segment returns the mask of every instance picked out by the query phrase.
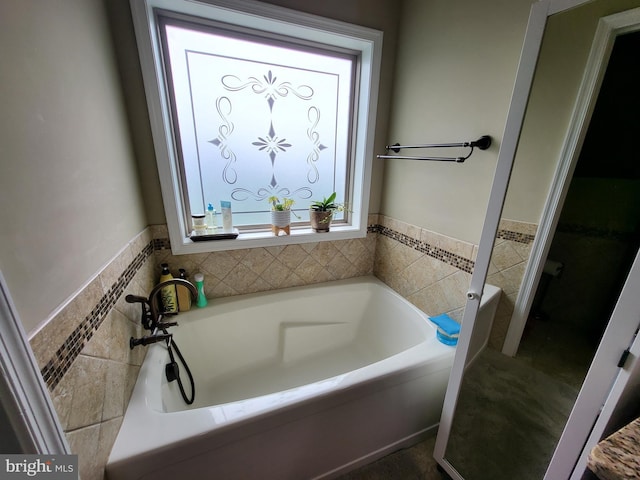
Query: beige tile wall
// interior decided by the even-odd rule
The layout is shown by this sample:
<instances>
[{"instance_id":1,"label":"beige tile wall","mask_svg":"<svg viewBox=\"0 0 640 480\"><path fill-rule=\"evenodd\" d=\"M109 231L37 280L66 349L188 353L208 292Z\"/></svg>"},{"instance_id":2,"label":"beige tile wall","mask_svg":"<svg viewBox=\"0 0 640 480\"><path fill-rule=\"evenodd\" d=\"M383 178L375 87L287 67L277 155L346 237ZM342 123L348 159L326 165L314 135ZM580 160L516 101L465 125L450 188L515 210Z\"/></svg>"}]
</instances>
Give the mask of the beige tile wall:
<instances>
[{"instance_id":1,"label":"beige tile wall","mask_svg":"<svg viewBox=\"0 0 640 480\"><path fill-rule=\"evenodd\" d=\"M477 246L380 215L379 221L382 233L378 237L374 265L374 274L430 316L445 312L461 322L477 250ZM486 283L498 286L503 290L489 340L490 347L501 351L507 332L537 229L535 224L503 219L500 224L491 259ZM384 228L400 234L400 240L395 240L396 234L384 235ZM462 259L469 259L468 266Z\"/></svg>"},{"instance_id":2,"label":"beige tile wall","mask_svg":"<svg viewBox=\"0 0 640 480\"><path fill-rule=\"evenodd\" d=\"M127 245L123 251L30 340L33 349L73 452L79 454L80 472L83 480L103 479L106 462L120 426L146 350L142 346L130 351L127 340L142 335L139 306L124 302L126 292L146 296L158 279L161 263L169 263L174 274L183 267L191 274L198 272L205 273L205 291L208 298L213 298L374 274L428 314L448 313L460 321L477 251L476 246L382 216L371 215L367 238L177 256L171 255L166 226L150 227ZM499 238L490 273L490 282L502 287L508 295L498 311L504 319L495 323L498 342L518 287L529 249L523 242ZM522 225L506 224L508 238L522 229Z\"/></svg>"},{"instance_id":3,"label":"beige tile wall","mask_svg":"<svg viewBox=\"0 0 640 480\"><path fill-rule=\"evenodd\" d=\"M374 274L383 281L426 313L432 315L447 313L457 320L461 320L477 248L472 244L455 239L384 216L380 216L379 222L382 229L378 239L374 264Z\"/></svg>"},{"instance_id":4,"label":"beige tile wall","mask_svg":"<svg viewBox=\"0 0 640 480\"><path fill-rule=\"evenodd\" d=\"M29 340L49 390L60 421L73 452L78 454L80 475L83 480L101 480L104 476L104 467L118 431L146 351L145 346L129 350L129 338L142 336L139 306L126 304L123 293L145 295L154 284L154 261L151 234L146 230L126 246L123 251L56 315Z\"/></svg>"},{"instance_id":5,"label":"beige tile wall","mask_svg":"<svg viewBox=\"0 0 640 480\"><path fill-rule=\"evenodd\" d=\"M176 277L180 268L184 268L190 280L197 272L204 273L205 294L209 299L281 288L305 285L366 275L371 275L376 245L376 235L372 230L364 238L273 247L266 247L174 256L169 248L167 226L155 226L151 229L154 238L160 247L156 249L156 270L159 276L161 263L168 263L172 274ZM377 215L372 215L368 221L371 226L375 225Z\"/></svg>"},{"instance_id":6,"label":"beige tile wall","mask_svg":"<svg viewBox=\"0 0 640 480\"><path fill-rule=\"evenodd\" d=\"M494 246L487 277L487 283L498 286L503 290L490 336L488 346L501 351L514 310L515 302L519 293L523 277L531 252L532 245L537 229L537 225L533 224L503 219L500 223L498 234Z\"/></svg>"}]
</instances>

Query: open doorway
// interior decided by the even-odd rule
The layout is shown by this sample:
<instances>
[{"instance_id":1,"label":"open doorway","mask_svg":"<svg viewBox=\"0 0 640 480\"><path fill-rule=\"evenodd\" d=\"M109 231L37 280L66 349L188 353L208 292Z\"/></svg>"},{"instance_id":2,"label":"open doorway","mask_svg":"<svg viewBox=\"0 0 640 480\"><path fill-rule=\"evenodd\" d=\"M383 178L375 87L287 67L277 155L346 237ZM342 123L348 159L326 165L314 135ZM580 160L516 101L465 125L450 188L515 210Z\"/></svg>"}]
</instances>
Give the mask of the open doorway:
<instances>
[{"instance_id":1,"label":"open doorway","mask_svg":"<svg viewBox=\"0 0 640 480\"><path fill-rule=\"evenodd\" d=\"M547 264L551 267L542 276L516 357L578 389L582 383L640 245L640 166L638 150L634 143L640 135L640 118L636 115L640 108L640 59L637 54L640 49L640 31L617 36L595 107L549 251Z\"/></svg>"}]
</instances>

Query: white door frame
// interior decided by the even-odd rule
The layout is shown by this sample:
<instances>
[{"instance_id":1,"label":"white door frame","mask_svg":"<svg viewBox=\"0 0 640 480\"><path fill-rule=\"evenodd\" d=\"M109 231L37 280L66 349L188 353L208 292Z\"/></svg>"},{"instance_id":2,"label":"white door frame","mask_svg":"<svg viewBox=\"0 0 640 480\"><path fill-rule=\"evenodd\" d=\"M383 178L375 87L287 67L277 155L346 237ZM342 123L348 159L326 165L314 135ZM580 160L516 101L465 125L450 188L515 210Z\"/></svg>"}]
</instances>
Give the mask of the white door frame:
<instances>
[{"instance_id":1,"label":"white door frame","mask_svg":"<svg viewBox=\"0 0 640 480\"><path fill-rule=\"evenodd\" d=\"M8 453L51 454L70 454L71 452L45 384L17 313L4 278L0 270L0 402L8 417L23 452L4 452Z\"/></svg>"},{"instance_id":2,"label":"white door frame","mask_svg":"<svg viewBox=\"0 0 640 480\"><path fill-rule=\"evenodd\" d=\"M561 152L560 161L555 173L542 215L539 228L532 246L532 250L523 278L503 347L502 353L511 356L516 355L544 266L571 181L590 122L614 43L616 36L640 30L640 7L600 19L586 66L567 134Z\"/></svg>"}]
</instances>

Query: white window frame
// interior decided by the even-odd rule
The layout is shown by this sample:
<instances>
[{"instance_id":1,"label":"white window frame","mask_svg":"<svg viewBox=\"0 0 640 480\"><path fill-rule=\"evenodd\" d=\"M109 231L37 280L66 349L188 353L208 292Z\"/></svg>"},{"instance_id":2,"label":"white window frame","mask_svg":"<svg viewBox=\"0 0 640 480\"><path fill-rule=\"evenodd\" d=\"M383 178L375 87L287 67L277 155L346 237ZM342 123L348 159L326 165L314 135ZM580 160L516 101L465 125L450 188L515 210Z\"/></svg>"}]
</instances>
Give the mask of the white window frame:
<instances>
[{"instance_id":1,"label":"white window frame","mask_svg":"<svg viewBox=\"0 0 640 480\"><path fill-rule=\"evenodd\" d=\"M209 0L205 3L192 0L130 0L148 106L165 212L173 254L199 253L213 251L360 238L366 236L372 165L374 154L373 149L383 35L380 31L250 0ZM356 90L357 106L354 112L354 135L351 198L343 199L351 212L350 223L333 225L329 233L314 233L310 228L292 229L291 235L275 237L270 231L241 232L237 239L194 242L189 239L183 196L175 147L169 102L165 86L162 55L155 13L157 9L199 17L216 19L216 21L275 34L285 34L294 38L360 52L360 67Z\"/></svg>"}]
</instances>

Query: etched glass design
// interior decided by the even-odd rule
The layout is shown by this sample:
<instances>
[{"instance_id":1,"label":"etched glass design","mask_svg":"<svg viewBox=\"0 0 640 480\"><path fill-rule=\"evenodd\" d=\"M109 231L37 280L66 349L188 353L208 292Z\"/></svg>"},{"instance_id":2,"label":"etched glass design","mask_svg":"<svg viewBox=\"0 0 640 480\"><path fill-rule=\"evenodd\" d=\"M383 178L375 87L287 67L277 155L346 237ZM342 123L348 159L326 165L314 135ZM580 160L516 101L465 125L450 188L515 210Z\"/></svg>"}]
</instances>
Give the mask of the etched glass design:
<instances>
[{"instance_id":1,"label":"etched glass design","mask_svg":"<svg viewBox=\"0 0 640 480\"><path fill-rule=\"evenodd\" d=\"M284 45L278 42L227 34L216 30L193 29L167 23L164 27L175 121L179 134L179 151L183 165L183 180L191 213L203 213L209 202L218 210L221 200L231 200L235 226L268 224L270 205L267 200L270 196L294 198L294 209L306 221L310 202L338 191L338 198L346 197L348 190L349 157L355 57L341 53Z\"/></svg>"}]
</instances>

